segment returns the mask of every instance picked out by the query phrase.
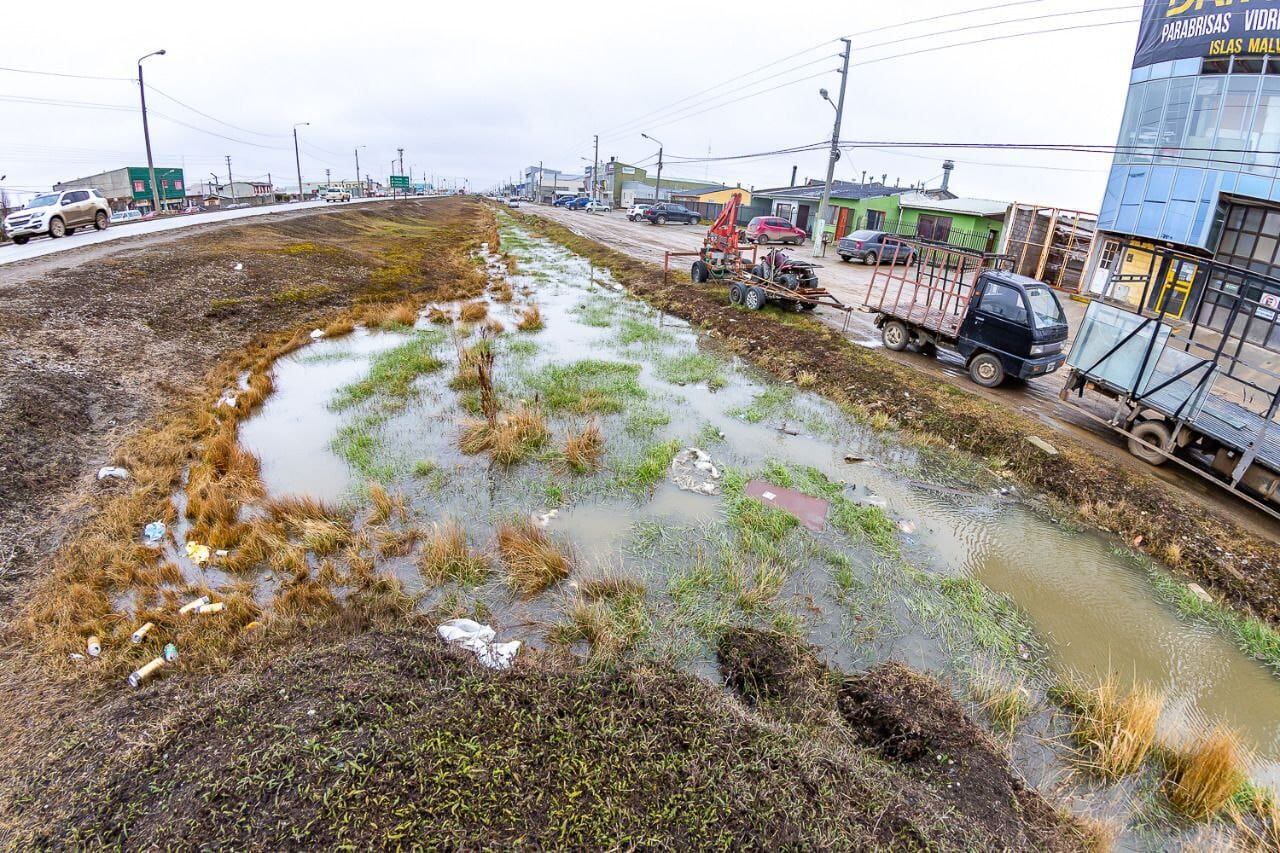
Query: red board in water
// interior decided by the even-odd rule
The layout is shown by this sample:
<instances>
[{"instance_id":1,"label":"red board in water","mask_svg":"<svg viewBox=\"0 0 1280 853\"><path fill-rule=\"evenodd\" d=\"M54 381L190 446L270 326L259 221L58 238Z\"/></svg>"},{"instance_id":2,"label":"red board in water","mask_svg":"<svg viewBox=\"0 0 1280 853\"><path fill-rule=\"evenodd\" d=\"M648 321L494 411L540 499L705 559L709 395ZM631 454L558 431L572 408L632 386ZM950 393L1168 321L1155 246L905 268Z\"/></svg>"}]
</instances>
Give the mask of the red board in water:
<instances>
[{"instance_id":1,"label":"red board in water","mask_svg":"<svg viewBox=\"0 0 1280 853\"><path fill-rule=\"evenodd\" d=\"M828 501L758 480L751 480L745 487L746 494L759 500L766 505L786 512L794 516L808 529L819 533L824 529L829 506Z\"/></svg>"}]
</instances>

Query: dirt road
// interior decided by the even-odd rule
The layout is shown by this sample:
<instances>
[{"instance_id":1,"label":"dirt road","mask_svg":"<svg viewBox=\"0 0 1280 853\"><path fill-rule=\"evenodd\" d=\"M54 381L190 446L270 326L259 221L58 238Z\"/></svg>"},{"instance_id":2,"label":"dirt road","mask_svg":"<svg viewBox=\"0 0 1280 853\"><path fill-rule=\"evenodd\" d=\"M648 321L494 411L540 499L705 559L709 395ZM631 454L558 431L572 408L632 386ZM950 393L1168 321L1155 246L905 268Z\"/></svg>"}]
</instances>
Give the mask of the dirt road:
<instances>
[{"instance_id":1,"label":"dirt road","mask_svg":"<svg viewBox=\"0 0 1280 853\"><path fill-rule=\"evenodd\" d=\"M1274 520L1219 488L1172 465L1154 468L1131 456L1117 434L1103 428L1072 406L1063 405L1058 395L1062 387L1062 375L1056 374L989 390L972 383L961 365L908 352L895 353L884 350L870 314L855 310L849 314L847 330L843 314L821 308L815 315L859 345L879 349L884 357L1036 419L1045 425L1044 438L1052 442L1054 433L1064 433L1088 445L1095 452L1130 471L1157 480L1221 512L1259 535L1274 537L1278 531ZM589 214L541 205L526 205L520 210L550 219L581 235L642 260L662 264L666 251L693 251L701 247L706 226L669 225L660 227L644 222L629 222L621 210L605 214ZM848 305L860 305L874 269L857 263L848 263L831 254L816 261L822 265L821 283ZM1062 299L1073 332L1083 314L1083 307L1070 299ZM681 275L686 274L691 258L672 258L671 268ZM808 259L812 244L807 243L793 251Z\"/></svg>"}]
</instances>

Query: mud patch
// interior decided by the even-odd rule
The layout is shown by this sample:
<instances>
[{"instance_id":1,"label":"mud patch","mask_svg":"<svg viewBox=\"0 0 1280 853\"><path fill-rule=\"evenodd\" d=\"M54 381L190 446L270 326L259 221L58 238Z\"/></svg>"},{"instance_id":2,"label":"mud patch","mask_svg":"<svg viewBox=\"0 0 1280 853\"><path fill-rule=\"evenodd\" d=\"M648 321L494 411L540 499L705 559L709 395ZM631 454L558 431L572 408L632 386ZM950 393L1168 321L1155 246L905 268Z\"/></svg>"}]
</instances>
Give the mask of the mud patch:
<instances>
[{"instance_id":1,"label":"mud patch","mask_svg":"<svg viewBox=\"0 0 1280 853\"><path fill-rule=\"evenodd\" d=\"M718 645L717 654L720 671L727 685L751 704L778 703L795 713L819 711L834 707L834 695L827 677L827 669L819 660L814 647L796 638L773 631L755 628L736 628L725 632Z\"/></svg>"}]
</instances>

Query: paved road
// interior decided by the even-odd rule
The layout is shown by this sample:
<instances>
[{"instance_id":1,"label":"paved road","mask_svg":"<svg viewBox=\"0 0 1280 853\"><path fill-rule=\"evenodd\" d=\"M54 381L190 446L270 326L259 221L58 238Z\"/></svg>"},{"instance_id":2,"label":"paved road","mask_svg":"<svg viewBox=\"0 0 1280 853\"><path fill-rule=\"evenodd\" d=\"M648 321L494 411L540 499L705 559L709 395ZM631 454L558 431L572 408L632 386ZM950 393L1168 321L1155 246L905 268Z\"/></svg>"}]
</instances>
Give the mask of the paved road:
<instances>
[{"instance_id":1,"label":"paved road","mask_svg":"<svg viewBox=\"0 0 1280 853\"><path fill-rule=\"evenodd\" d=\"M57 240L44 237L34 239L22 246L10 243L0 244L0 265L21 261L120 239L243 218L322 207L330 207L391 201L389 198L372 198L340 203L317 201L273 205L159 218L148 221L113 225L104 231L96 231L91 227L80 229L74 234Z\"/></svg>"},{"instance_id":2,"label":"paved road","mask_svg":"<svg viewBox=\"0 0 1280 853\"><path fill-rule=\"evenodd\" d=\"M1130 455L1117 434L1103 428L1058 398L1064 379L1061 373L987 390L970 381L962 365L907 352L882 352L888 358L1022 413L1045 425L1042 437L1052 442L1055 433L1067 433L1103 456L1141 475L1152 476L1198 497L1262 535L1275 535L1274 521L1223 490L1170 464L1155 469ZM700 248L707 226L668 225L664 226L628 222L624 213L592 214L541 205L523 205L521 210L554 220L577 232L638 258L662 264L666 251L692 251ZM830 255L824 259L814 259L824 267L819 273L820 283L848 305L861 305L874 269ZM862 346L881 348L880 335L868 313L854 311L849 315L846 336ZM1071 300L1062 299L1072 334L1083 314L1083 306ZM836 329L844 329L844 314L823 308L814 315ZM672 258L672 268L687 272L692 257ZM790 250L806 259L811 259L811 243Z\"/></svg>"}]
</instances>

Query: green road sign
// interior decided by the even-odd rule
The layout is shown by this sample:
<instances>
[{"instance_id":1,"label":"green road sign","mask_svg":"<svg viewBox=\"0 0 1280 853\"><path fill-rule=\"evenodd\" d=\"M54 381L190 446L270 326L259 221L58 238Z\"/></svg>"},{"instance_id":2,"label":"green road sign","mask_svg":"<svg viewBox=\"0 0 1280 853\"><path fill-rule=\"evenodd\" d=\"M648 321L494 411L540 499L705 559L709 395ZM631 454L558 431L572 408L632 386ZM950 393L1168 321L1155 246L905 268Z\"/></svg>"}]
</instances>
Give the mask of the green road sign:
<instances>
[{"instance_id":1,"label":"green road sign","mask_svg":"<svg viewBox=\"0 0 1280 853\"><path fill-rule=\"evenodd\" d=\"M402 175L391 175L389 181L390 188L401 189L408 189L410 185L409 177Z\"/></svg>"}]
</instances>

